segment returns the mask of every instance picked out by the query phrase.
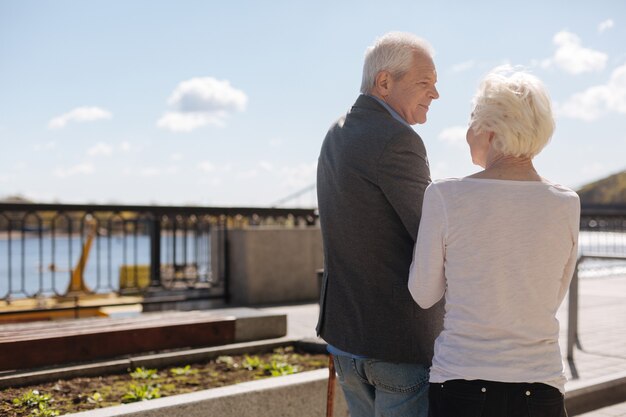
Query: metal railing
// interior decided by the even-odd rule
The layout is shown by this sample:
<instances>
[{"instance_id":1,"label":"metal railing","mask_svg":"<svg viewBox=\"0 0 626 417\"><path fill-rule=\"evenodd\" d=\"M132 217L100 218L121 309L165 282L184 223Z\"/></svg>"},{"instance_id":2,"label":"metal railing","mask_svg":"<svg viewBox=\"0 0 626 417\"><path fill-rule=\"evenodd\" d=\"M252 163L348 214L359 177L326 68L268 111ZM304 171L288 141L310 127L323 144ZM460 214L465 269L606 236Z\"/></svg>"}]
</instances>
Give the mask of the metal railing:
<instances>
[{"instance_id":1,"label":"metal railing","mask_svg":"<svg viewBox=\"0 0 626 417\"><path fill-rule=\"evenodd\" d=\"M581 276L591 277L596 276L604 276L612 274L626 274L626 205L583 205L581 211L578 260L570 286L568 300L567 360L572 361L574 356L574 346L581 347L578 335L579 290L579 280Z\"/></svg>"},{"instance_id":2,"label":"metal railing","mask_svg":"<svg viewBox=\"0 0 626 417\"><path fill-rule=\"evenodd\" d=\"M231 228L271 225L290 227L303 227L315 224L317 217L314 209L287 209L95 205L0 203L0 315L3 311L2 305L8 306L24 299L33 299L42 301L50 298L78 300L78 296L108 293L149 295L160 294L160 297L151 297L148 302L163 302L172 300L166 295L176 293L176 299L214 299L229 300L229 255L227 235ZM89 307L114 305L120 301L91 303ZM74 306L64 308L79 308L77 300Z\"/></svg>"}]
</instances>

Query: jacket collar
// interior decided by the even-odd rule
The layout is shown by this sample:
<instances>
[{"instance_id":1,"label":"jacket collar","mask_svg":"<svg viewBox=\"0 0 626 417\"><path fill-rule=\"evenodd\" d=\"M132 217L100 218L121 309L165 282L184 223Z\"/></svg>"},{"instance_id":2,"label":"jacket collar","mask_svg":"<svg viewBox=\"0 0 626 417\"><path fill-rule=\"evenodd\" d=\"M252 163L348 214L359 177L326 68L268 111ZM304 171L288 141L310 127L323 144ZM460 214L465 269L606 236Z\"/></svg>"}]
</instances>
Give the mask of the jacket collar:
<instances>
[{"instance_id":1,"label":"jacket collar","mask_svg":"<svg viewBox=\"0 0 626 417\"><path fill-rule=\"evenodd\" d=\"M361 94L357 99L353 107L354 108L363 108L374 111L385 112L398 121L410 128L412 127L396 112L389 106L385 104L378 99L372 96Z\"/></svg>"},{"instance_id":2,"label":"jacket collar","mask_svg":"<svg viewBox=\"0 0 626 417\"><path fill-rule=\"evenodd\" d=\"M353 106L355 108L362 108L370 110L388 113L390 115L391 115L385 107L372 97L364 94L360 94Z\"/></svg>"}]
</instances>

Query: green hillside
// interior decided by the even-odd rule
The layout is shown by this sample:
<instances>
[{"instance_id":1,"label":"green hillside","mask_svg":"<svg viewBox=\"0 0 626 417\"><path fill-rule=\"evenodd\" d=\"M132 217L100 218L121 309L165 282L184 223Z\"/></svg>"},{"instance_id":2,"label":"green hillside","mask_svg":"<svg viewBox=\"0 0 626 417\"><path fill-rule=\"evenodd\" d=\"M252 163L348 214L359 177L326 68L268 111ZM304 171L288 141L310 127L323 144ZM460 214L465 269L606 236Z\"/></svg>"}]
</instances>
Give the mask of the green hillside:
<instances>
[{"instance_id":1,"label":"green hillside","mask_svg":"<svg viewBox=\"0 0 626 417\"><path fill-rule=\"evenodd\" d=\"M20 195L12 195L10 196L4 197L0 197L0 203L4 203L25 204L30 204L34 202L29 200L28 199L23 197Z\"/></svg>"},{"instance_id":2,"label":"green hillside","mask_svg":"<svg viewBox=\"0 0 626 417\"><path fill-rule=\"evenodd\" d=\"M577 190L582 204L626 204L626 171L624 171L586 185Z\"/></svg>"}]
</instances>

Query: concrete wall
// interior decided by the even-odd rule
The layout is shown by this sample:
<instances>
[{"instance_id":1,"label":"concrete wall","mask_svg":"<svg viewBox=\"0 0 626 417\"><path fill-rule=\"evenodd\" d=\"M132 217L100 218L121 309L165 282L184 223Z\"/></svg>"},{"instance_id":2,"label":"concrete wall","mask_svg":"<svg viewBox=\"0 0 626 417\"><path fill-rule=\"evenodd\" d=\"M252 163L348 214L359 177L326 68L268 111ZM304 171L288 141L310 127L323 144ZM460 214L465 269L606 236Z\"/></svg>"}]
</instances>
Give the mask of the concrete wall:
<instances>
[{"instance_id":1,"label":"concrete wall","mask_svg":"<svg viewBox=\"0 0 626 417\"><path fill-rule=\"evenodd\" d=\"M309 301L318 301L319 295L316 270L323 267L323 252L321 234L319 227L309 227L307 228L254 228L229 230L228 235L230 258L230 279L232 302L236 304L247 305Z\"/></svg>"},{"instance_id":2,"label":"concrete wall","mask_svg":"<svg viewBox=\"0 0 626 417\"><path fill-rule=\"evenodd\" d=\"M203 391L147 401L105 408L67 415L73 417L225 417L321 417L326 415L326 404L328 376L328 368L303 373L254 381ZM349 415L343 392L335 379L334 417L348 417Z\"/></svg>"}]
</instances>

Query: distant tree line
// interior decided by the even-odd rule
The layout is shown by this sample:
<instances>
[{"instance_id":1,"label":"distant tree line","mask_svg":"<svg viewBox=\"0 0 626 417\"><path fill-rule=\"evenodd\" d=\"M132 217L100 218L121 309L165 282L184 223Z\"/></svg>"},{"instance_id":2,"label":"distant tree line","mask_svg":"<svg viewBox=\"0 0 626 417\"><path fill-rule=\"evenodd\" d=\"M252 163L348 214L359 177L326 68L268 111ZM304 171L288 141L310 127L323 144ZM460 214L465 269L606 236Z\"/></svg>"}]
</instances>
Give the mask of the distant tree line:
<instances>
[{"instance_id":1,"label":"distant tree line","mask_svg":"<svg viewBox=\"0 0 626 417\"><path fill-rule=\"evenodd\" d=\"M624 171L586 185L576 191L580 197L582 204L626 204L626 171Z\"/></svg>"}]
</instances>

